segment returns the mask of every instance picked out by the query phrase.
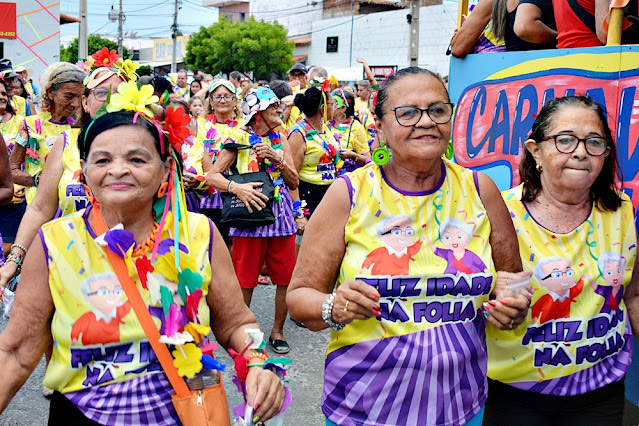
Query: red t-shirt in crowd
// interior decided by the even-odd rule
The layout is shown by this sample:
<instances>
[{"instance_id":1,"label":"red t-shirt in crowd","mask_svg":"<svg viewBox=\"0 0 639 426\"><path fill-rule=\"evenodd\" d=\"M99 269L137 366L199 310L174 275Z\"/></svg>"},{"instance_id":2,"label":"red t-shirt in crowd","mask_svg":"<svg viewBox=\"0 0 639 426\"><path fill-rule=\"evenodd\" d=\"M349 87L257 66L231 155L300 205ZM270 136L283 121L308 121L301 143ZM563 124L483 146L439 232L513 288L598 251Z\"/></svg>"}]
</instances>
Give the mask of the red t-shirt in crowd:
<instances>
[{"instance_id":1,"label":"red t-shirt in crowd","mask_svg":"<svg viewBox=\"0 0 639 426\"><path fill-rule=\"evenodd\" d=\"M558 34L557 37L558 42L557 48L566 48L589 47L602 46L603 44L598 38L596 34L595 19L595 0L552 0ZM575 8L580 8L581 14L582 18L577 14L570 3L573 3ZM590 22L585 22L581 19L586 17Z\"/></svg>"}]
</instances>

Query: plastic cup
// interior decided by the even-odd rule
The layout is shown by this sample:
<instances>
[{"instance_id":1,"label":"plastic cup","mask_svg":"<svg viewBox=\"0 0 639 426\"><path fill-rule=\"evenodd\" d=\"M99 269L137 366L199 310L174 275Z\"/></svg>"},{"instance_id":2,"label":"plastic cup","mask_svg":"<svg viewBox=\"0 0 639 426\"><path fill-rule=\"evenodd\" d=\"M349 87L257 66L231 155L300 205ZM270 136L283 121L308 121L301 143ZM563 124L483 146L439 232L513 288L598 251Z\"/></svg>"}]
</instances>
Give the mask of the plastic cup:
<instances>
[{"instance_id":1,"label":"plastic cup","mask_svg":"<svg viewBox=\"0 0 639 426\"><path fill-rule=\"evenodd\" d=\"M503 299L515 297L529 290L530 286L529 281L529 277L525 277L527 278L523 278L507 282L505 290L501 292L497 298L498 301Z\"/></svg>"}]
</instances>

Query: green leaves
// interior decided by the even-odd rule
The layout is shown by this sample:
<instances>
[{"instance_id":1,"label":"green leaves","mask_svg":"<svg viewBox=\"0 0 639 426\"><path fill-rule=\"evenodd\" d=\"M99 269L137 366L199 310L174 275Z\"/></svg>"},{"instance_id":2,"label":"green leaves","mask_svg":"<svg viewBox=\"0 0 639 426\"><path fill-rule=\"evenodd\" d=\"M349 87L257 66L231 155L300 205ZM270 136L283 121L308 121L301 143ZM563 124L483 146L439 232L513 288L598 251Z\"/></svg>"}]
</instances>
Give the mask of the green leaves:
<instances>
[{"instance_id":1,"label":"green leaves","mask_svg":"<svg viewBox=\"0 0 639 426\"><path fill-rule=\"evenodd\" d=\"M192 67L205 69L213 73L221 71L228 73L233 70L246 71L252 71L258 76L266 76L275 71L285 73L292 64L292 54L295 43L287 40L287 30L280 24L257 21L252 16L245 22L227 21L222 17L220 21L207 28L201 27L199 32L193 34L187 46L186 62Z\"/></svg>"}]
</instances>

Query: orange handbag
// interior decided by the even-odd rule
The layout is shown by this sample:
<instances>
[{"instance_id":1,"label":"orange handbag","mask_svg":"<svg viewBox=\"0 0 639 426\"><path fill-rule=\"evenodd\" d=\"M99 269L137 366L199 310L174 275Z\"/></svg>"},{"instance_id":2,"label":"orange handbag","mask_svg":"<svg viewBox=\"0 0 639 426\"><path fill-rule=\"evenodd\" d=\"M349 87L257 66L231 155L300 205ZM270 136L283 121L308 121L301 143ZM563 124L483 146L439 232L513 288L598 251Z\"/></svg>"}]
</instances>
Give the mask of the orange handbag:
<instances>
[{"instance_id":1,"label":"orange handbag","mask_svg":"<svg viewBox=\"0 0 639 426\"><path fill-rule=\"evenodd\" d=\"M215 425L226 426L230 425L230 418L227 398L223 387L221 375L218 371L218 384L199 390L190 390L185 381L178 373L166 344L160 342L160 334L134 282L130 276L124 260L107 248L103 247L105 252L149 341L175 392L171 397L176 411L182 423L187 426ZM95 218L100 215L94 213L94 229L98 235L107 231L106 225Z\"/></svg>"}]
</instances>

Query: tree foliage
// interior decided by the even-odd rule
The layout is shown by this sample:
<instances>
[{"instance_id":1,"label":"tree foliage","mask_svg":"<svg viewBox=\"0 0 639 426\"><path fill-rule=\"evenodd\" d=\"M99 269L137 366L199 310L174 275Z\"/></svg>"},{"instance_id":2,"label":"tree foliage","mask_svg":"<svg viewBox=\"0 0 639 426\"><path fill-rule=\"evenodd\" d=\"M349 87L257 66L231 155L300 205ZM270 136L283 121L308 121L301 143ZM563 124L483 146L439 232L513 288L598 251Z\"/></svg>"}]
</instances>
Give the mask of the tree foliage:
<instances>
[{"instance_id":1,"label":"tree foliage","mask_svg":"<svg viewBox=\"0 0 639 426\"><path fill-rule=\"evenodd\" d=\"M88 52L89 56L106 46L110 50L117 50L117 43L105 38L102 38L97 35L88 35ZM68 47L60 49L60 60L68 62L75 63L80 59L78 56L78 38L76 37ZM124 59L128 59L132 57L127 48L123 46L123 55ZM88 58L80 58L84 60Z\"/></svg>"},{"instance_id":2,"label":"tree foliage","mask_svg":"<svg viewBox=\"0 0 639 426\"><path fill-rule=\"evenodd\" d=\"M252 16L245 22L227 21L222 16L219 22L207 28L201 26L199 31L193 34L187 45L186 63L192 68L204 69L214 74L220 71L227 73L236 70L245 72L252 71L258 76L269 76L273 72L285 73L292 64L292 54L295 43L287 40L287 29L277 23L269 23L262 21L256 21Z\"/></svg>"}]
</instances>

